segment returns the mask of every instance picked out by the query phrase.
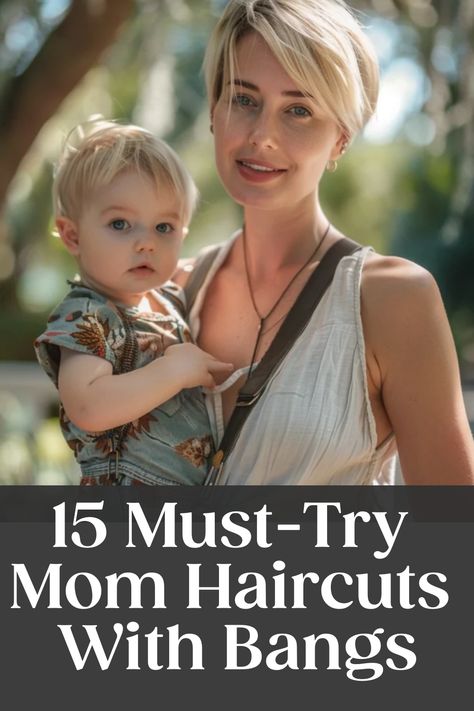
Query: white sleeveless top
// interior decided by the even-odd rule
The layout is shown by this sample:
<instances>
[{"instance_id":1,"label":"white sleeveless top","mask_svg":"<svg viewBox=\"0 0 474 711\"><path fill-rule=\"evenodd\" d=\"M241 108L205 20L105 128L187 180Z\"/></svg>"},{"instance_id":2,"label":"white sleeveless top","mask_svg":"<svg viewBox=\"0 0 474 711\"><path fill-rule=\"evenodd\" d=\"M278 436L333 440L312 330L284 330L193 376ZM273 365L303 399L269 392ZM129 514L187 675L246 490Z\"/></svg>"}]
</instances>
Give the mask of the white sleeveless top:
<instances>
[{"instance_id":1,"label":"white sleeveless top","mask_svg":"<svg viewBox=\"0 0 474 711\"><path fill-rule=\"evenodd\" d=\"M360 310L360 284L362 267L370 248L365 247L354 254L343 258L337 267L333 281L320 302L307 325L275 372L260 399L248 417L233 450L227 458L219 483L223 484L268 485L290 484L295 485L365 484L394 483L396 448L393 434L378 447L376 427L368 392L364 341ZM216 443L221 440L224 428L221 393L248 371L248 367L238 370L214 391L206 391L206 401ZM190 317L191 330L196 339L200 328L199 314L207 288L229 252L234 240L230 240L218 255L197 296Z\"/></svg>"}]
</instances>

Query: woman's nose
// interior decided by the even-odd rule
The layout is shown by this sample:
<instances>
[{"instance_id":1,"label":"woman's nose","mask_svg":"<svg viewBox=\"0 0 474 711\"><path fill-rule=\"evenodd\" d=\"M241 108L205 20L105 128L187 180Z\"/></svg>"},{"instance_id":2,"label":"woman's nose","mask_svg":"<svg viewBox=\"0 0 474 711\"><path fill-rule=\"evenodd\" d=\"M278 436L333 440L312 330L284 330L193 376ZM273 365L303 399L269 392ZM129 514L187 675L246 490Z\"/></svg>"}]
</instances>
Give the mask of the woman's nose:
<instances>
[{"instance_id":1,"label":"woman's nose","mask_svg":"<svg viewBox=\"0 0 474 711\"><path fill-rule=\"evenodd\" d=\"M249 132L249 143L254 146L269 149L273 149L277 147L278 141L277 129L275 123L275 119L268 113L263 111L257 115L256 115Z\"/></svg>"}]
</instances>

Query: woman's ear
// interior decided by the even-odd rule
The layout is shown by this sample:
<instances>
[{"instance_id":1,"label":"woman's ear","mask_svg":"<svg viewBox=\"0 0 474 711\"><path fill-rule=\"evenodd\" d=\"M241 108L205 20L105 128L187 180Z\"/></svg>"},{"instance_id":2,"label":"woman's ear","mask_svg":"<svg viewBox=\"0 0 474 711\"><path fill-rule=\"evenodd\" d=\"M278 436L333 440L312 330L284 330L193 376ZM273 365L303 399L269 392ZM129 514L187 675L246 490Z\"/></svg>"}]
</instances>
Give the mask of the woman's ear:
<instances>
[{"instance_id":1,"label":"woman's ear","mask_svg":"<svg viewBox=\"0 0 474 711\"><path fill-rule=\"evenodd\" d=\"M333 155L331 155L331 159L336 160L343 155L346 151L350 142L350 138L348 134L345 130L341 130L340 135L333 149Z\"/></svg>"},{"instance_id":2,"label":"woman's ear","mask_svg":"<svg viewBox=\"0 0 474 711\"><path fill-rule=\"evenodd\" d=\"M60 216L62 217L57 217L55 222L58 234L68 251L74 256L79 256L79 236L77 224L69 218Z\"/></svg>"}]
</instances>

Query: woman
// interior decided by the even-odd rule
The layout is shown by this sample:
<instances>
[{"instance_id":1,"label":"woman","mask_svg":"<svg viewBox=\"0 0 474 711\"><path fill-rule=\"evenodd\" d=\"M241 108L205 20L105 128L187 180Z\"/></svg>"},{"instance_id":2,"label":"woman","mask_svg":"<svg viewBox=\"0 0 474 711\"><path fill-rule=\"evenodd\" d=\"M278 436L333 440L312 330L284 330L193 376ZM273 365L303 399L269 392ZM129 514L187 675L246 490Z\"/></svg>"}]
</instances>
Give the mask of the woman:
<instances>
[{"instance_id":1,"label":"woman","mask_svg":"<svg viewBox=\"0 0 474 711\"><path fill-rule=\"evenodd\" d=\"M235 363L236 373L208 396L216 438L220 440L235 406L238 391L264 355L309 278L332 247L344 236L327 220L319 202L319 183L326 170L334 170L338 159L374 112L378 89L378 70L371 46L347 6L339 0L230 0L209 43L205 64L218 173L229 195L244 208L244 227L219 252L195 300L191 317L200 346L222 361ZM304 329L274 373L219 470L219 484L363 484L392 481L396 445L407 484L472 484L474 480L473 444L463 404L455 350L440 295L433 278L421 267L399 258L381 256L364 247L340 260L332 282ZM189 270L180 274L181 283L185 283Z\"/></svg>"}]
</instances>

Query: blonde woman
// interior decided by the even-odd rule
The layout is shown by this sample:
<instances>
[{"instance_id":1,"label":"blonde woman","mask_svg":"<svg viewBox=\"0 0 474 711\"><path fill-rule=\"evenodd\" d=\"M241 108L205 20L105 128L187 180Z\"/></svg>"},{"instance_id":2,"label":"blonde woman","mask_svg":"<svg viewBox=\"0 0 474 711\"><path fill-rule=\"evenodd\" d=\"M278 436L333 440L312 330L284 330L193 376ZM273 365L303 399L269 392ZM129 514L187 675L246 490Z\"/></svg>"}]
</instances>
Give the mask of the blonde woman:
<instances>
[{"instance_id":1,"label":"blonde woman","mask_svg":"<svg viewBox=\"0 0 474 711\"><path fill-rule=\"evenodd\" d=\"M340 0L230 0L211 38L204 60L218 173L230 197L244 207L244 227L220 249L196 295L190 317L200 346L221 361L233 363L237 371L208 396L215 437L220 442L236 404L238 393L270 347L283 323L294 318L294 304L323 259L343 236L326 218L319 200L319 185L373 113L378 93L378 68L372 47L349 8ZM394 457L397 447L405 480L411 484L472 484L474 476L473 446L462 398L456 354L439 291L431 275L417 265L403 259L378 255L366 247L341 258L331 283L304 328L272 374L228 452L215 461L215 481L225 484L366 484L393 481ZM183 284L192 272L191 266L180 275Z\"/></svg>"}]
</instances>

